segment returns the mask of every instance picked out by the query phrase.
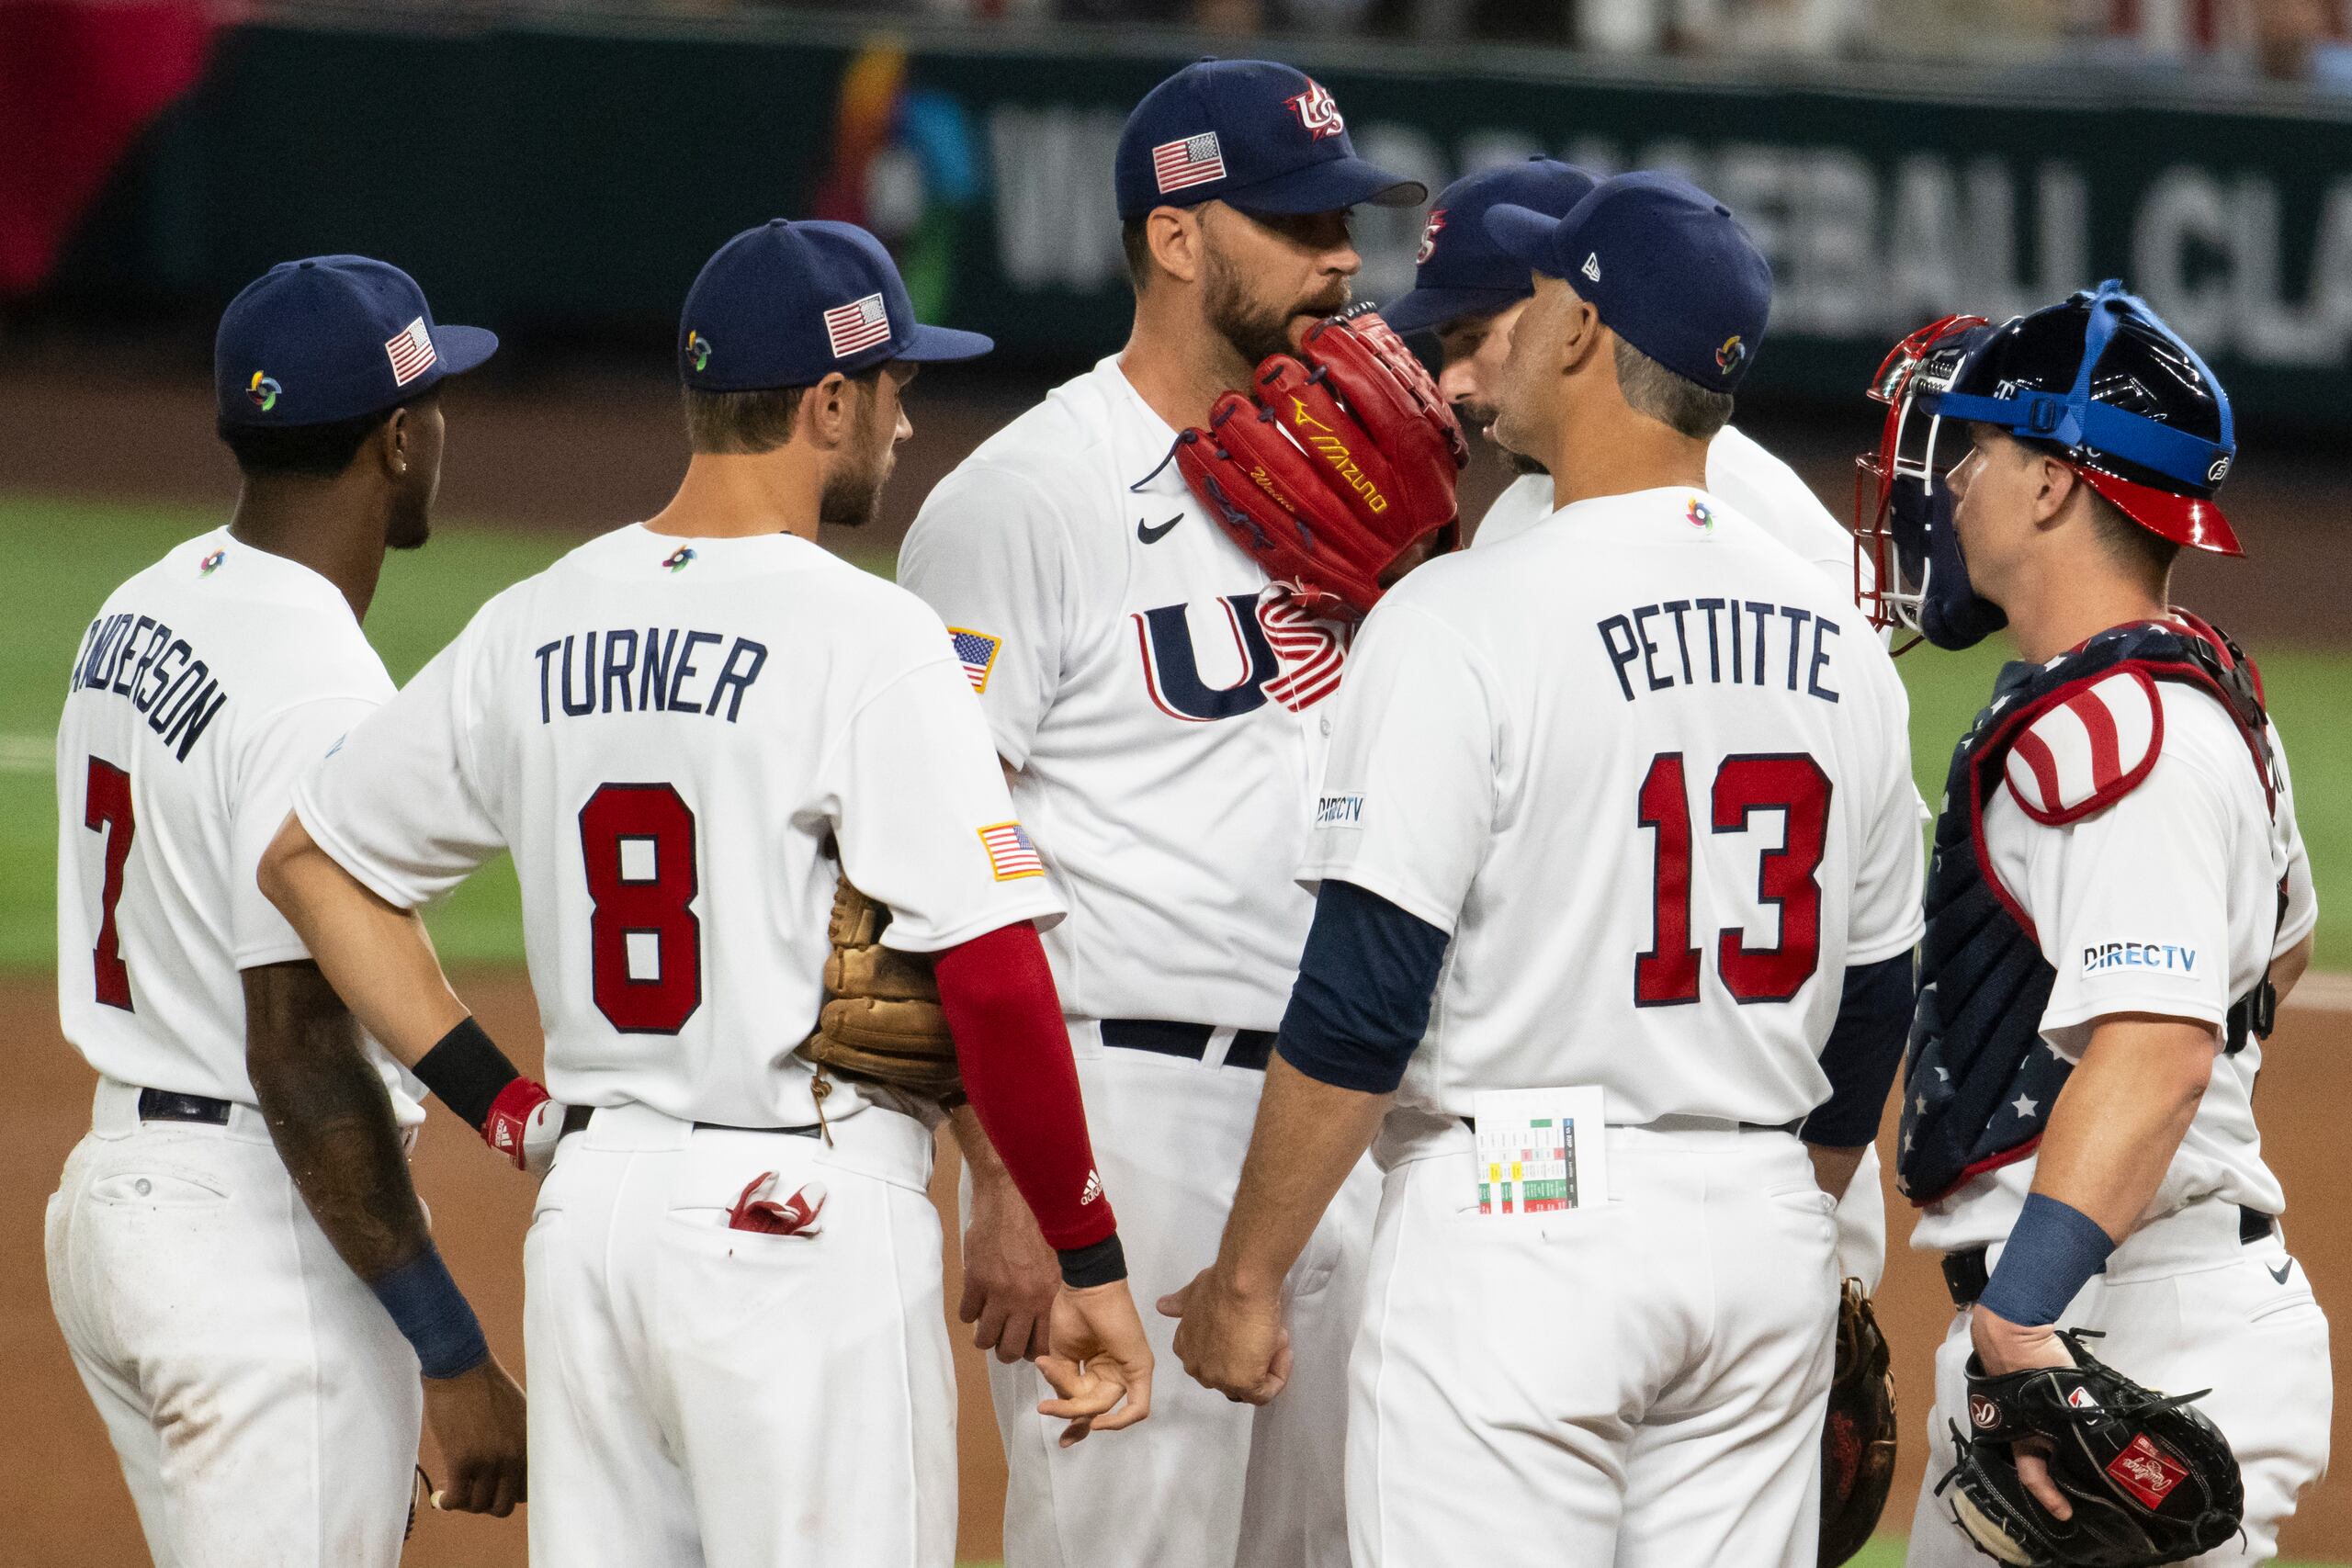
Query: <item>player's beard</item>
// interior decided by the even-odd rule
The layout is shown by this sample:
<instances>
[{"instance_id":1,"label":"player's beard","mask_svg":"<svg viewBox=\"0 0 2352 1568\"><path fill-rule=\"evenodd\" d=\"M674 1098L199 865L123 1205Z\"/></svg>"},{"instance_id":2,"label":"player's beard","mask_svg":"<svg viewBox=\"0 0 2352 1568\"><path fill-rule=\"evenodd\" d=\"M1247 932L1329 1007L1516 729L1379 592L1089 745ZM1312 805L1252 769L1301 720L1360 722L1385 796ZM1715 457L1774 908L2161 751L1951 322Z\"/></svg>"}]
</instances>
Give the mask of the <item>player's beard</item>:
<instances>
[{"instance_id":1,"label":"player's beard","mask_svg":"<svg viewBox=\"0 0 2352 1568\"><path fill-rule=\"evenodd\" d=\"M1293 327L1302 319L1313 320L1335 314L1348 305L1351 292L1346 277L1335 277L1329 288L1309 298L1288 306L1270 306L1252 298L1241 271L1220 251L1212 245L1205 255L1204 311L1209 327L1226 341L1245 364L1253 367L1272 355L1294 353Z\"/></svg>"},{"instance_id":2,"label":"player's beard","mask_svg":"<svg viewBox=\"0 0 2352 1568\"><path fill-rule=\"evenodd\" d=\"M821 525L859 528L876 519L881 497L895 463L895 433L880 429L878 389L869 386L863 390L863 403L848 445L854 455L828 476L820 493L819 520Z\"/></svg>"}]
</instances>

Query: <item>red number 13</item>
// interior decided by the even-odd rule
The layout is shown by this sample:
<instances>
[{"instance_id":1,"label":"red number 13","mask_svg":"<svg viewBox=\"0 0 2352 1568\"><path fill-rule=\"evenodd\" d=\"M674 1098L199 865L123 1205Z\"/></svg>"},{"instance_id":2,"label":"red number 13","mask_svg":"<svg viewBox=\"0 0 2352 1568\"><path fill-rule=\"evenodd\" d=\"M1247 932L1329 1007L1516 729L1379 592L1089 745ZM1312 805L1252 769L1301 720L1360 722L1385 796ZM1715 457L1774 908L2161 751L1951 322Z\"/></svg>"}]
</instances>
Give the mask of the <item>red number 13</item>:
<instances>
[{"instance_id":1,"label":"red number 13","mask_svg":"<svg viewBox=\"0 0 2352 1568\"><path fill-rule=\"evenodd\" d=\"M1740 1003L1791 1000L1818 967L1821 894L1817 875L1825 849L1832 783L1811 755L1794 753L1738 755L1723 761L1712 789L1712 831L1744 832L1757 811L1778 811L1785 822L1781 847L1761 852L1757 901L1778 908L1781 938L1772 947L1750 946L1741 925L1725 926L1717 932L1717 967L1726 987ZM1692 942L1691 881L1692 830L1681 753L1664 753L1655 757L1638 794L1638 823L1656 832L1653 946L1634 958L1636 1006L1671 1006L1698 1001L1702 952Z\"/></svg>"}]
</instances>

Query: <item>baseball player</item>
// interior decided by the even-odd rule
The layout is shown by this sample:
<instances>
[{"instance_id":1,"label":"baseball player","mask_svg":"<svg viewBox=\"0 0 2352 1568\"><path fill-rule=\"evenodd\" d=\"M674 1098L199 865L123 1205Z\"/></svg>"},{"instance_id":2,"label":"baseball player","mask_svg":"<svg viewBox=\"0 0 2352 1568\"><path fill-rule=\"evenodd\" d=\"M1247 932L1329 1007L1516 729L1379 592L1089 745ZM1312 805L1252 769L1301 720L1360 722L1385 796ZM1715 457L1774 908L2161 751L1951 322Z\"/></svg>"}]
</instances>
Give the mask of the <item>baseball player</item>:
<instances>
[{"instance_id":1,"label":"baseball player","mask_svg":"<svg viewBox=\"0 0 2352 1568\"><path fill-rule=\"evenodd\" d=\"M2199 357L2142 302L2111 282L1996 328L1973 317L1939 322L1899 345L1873 389L1890 404L1878 506L1858 546L1876 557L1882 615L1946 648L1967 647L2006 626L2018 654L1954 757L1929 879L1919 1009L1906 1062L1898 1185L1922 1209L1913 1245L1939 1254L1959 1314L1939 1355L1928 1476L1909 1537L1911 1564L1968 1564L1977 1539L2018 1551L1968 1477L1938 1490L1962 1459L2004 1467L1964 1435L2000 1420L2000 1374L2074 1364L2058 1329L2097 1330L2097 1359L2160 1392L2194 1394L2243 1466L2243 1535L2194 1559L2208 1565L2267 1562L2301 1489L2325 1468L2332 1391L2326 1321L2278 1231L2285 1195L2263 1158L2250 1102L2273 1008L2307 964L2317 910L2279 739L2265 715L2258 674L2230 640L2168 601L2169 570L2182 547L2236 556L2239 539L2212 498L2235 456L2230 402ZM2119 1452L2089 1506L2028 1451L2012 1472L2052 1517L2090 1531L2144 1511L2160 1515L2190 1470L2165 1453Z\"/></svg>"},{"instance_id":2,"label":"baseball player","mask_svg":"<svg viewBox=\"0 0 2352 1568\"><path fill-rule=\"evenodd\" d=\"M1528 268L1498 247L1484 230L1484 214L1496 204L1520 205L1561 219L1597 184L1595 175L1571 165L1538 157L1467 175L1439 193L1425 223L1413 289L1382 311L1398 333L1433 332L1441 349L1440 387L1466 425L1494 436L1495 401L1513 324L1525 308L1532 287ZM1790 466L1728 423L1706 446L1706 488L1844 588L1852 588L1856 566L1850 535ZM1838 1206L1838 1266L1873 1293L1885 1264L1885 1219L1878 1155L1871 1146L1863 1151ZM1551 476L1532 459L1496 446L1519 476L1495 501L1469 537L1472 547L1498 545L1535 526L1555 511Z\"/></svg>"},{"instance_id":3,"label":"baseball player","mask_svg":"<svg viewBox=\"0 0 2352 1568\"><path fill-rule=\"evenodd\" d=\"M1919 872L1903 692L1885 651L1847 596L1703 486L1706 444L1730 412L1731 392L1765 323L1770 272L1724 209L1684 185L1637 174L1602 183L1563 220L1505 204L1485 219L1497 243L1540 276L1515 329L1498 400L1502 440L1544 462L1564 507L1520 539L1430 562L1391 589L1357 639L1303 878L1319 886L1316 915L1221 1250L1184 1294L1175 1348L1193 1375L1239 1399L1288 1397L1279 1279L1368 1142L1386 1176L1351 1382L1347 1498L1355 1563L1510 1562L1533 1540L1563 1562L1813 1564L1817 1447L1833 1351L1832 1202L1794 1133L1810 1116L1874 1126L1907 1017Z\"/></svg>"},{"instance_id":4,"label":"baseball player","mask_svg":"<svg viewBox=\"0 0 2352 1568\"><path fill-rule=\"evenodd\" d=\"M523 886L526 936L554 1092L570 1109L526 1247L526 1340L533 1364L534 1562L542 1565L814 1562L945 1568L955 1541L955 1417L925 1125L795 1055L819 1012L836 869L891 911L889 945L932 955L971 1102L1061 1260L1045 1367L1060 1394L1040 1405L1069 1441L1145 1417L1151 1370L1103 1184L1094 1172L1055 992L1035 927L1062 908L1010 806L972 694L938 618L911 596L816 547L817 526L868 519L909 427L899 400L918 364L982 354L987 338L919 324L886 250L853 225L776 220L735 236L707 265L685 301L679 358L694 457L675 499L650 521L608 533L490 602L460 637L302 785L262 877L371 1031L403 1057L451 1054L487 1089L514 1073L441 978L412 912L507 845Z\"/></svg>"},{"instance_id":5,"label":"baseball player","mask_svg":"<svg viewBox=\"0 0 2352 1568\"><path fill-rule=\"evenodd\" d=\"M325 256L278 265L235 298L215 344L219 433L237 458L243 487L230 525L186 542L115 590L90 626L72 671L57 744L59 1002L63 1032L98 1074L92 1131L74 1150L47 1213L46 1252L52 1303L73 1359L115 1445L154 1562L178 1568L390 1568L403 1539L422 1416L429 1417L447 1465L442 1505L505 1515L523 1494L523 1404L432 1248L401 1146L424 1118L419 1086L362 1039L296 934L254 888L255 863L287 811L297 777L393 688L361 629L385 552L424 544L444 441L437 383L488 358L497 340L481 330L435 324L418 286L398 268L360 256ZM442 1281L447 1321L431 1334L403 1312L408 1282L423 1273ZM328 1142L366 1151L365 1169L349 1178L322 1174L316 1156Z\"/></svg>"},{"instance_id":6,"label":"baseball player","mask_svg":"<svg viewBox=\"0 0 2352 1568\"><path fill-rule=\"evenodd\" d=\"M1344 650L1340 631L1304 615L1222 530L1170 458L1180 430L1206 424L1220 394L1249 388L1256 367L1345 304L1360 260L1348 237L1349 208L1419 202L1426 189L1358 159L1331 94L1293 68L1258 60L1192 64L1150 91L1127 119L1116 152L1116 195L1137 304L1129 343L987 441L931 493L902 550L899 577L949 623L1023 812L1072 912L1047 936L1104 1173L1120 1194L1137 1292L1155 1295L1187 1280L1225 1216L1312 904L1292 883ZM1009 1468L1005 1549L1009 1568L1198 1568L1345 1562L1340 1500L1345 1347L1352 1337L1374 1191L1367 1171L1289 1280L1303 1386L1295 1409L1251 1413L1188 1385L1170 1385L1140 1439L1062 1452L1032 1413L1036 1380L1017 1363L989 1368ZM967 1266L1001 1289L1035 1247L982 1156L973 1162ZM1025 1311L967 1297L982 1342L1017 1358Z\"/></svg>"}]
</instances>

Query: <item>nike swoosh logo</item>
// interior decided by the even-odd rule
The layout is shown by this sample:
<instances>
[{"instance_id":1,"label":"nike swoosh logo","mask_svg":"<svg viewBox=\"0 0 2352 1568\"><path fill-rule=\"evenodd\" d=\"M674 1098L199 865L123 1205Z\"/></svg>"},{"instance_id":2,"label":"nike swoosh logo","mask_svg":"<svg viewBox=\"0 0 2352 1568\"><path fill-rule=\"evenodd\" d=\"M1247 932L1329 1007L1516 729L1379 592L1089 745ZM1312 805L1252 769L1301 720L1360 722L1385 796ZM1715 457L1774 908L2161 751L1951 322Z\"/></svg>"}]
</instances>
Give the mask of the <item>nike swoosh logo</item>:
<instances>
[{"instance_id":1,"label":"nike swoosh logo","mask_svg":"<svg viewBox=\"0 0 2352 1568\"><path fill-rule=\"evenodd\" d=\"M2266 1271L2269 1272L2275 1282L2284 1285L2293 1267L2293 1262L2291 1258L2276 1269L2271 1269L2266 1265Z\"/></svg>"},{"instance_id":2,"label":"nike swoosh logo","mask_svg":"<svg viewBox=\"0 0 2352 1568\"><path fill-rule=\"evenodd\" d=\"M1155 527L1139 519L1136 533L1139 541L1146 545L1155 544L1182 521L1182 513L1179 513Z\"/></svg>"}]
</instances>

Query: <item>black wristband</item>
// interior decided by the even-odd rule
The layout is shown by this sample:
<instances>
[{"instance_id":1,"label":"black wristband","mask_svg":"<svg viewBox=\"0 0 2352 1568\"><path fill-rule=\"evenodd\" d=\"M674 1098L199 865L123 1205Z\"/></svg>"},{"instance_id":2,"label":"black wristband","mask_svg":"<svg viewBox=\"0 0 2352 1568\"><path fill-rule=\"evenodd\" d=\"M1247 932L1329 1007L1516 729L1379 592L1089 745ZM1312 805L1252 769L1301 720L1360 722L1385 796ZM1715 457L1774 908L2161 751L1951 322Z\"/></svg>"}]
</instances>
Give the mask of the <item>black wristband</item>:
<instances>
[{"instance_id":1,"label":"black wristband","mask_svg":"<svg viewBox=\"0 0 2352 1568\"><path fill-rule=\"evenodd\" d=\"M415 1065L413 1072L424 1086L480 1134L499 1094L521 1074L470 1015L450 1030Z\"/></svg>"},{"instance_id":2,"label":"black wristband","mask_svg":"<svg viewBox=\"0 0 2352 1568\"><path fill-rule=\"evenodd\" d=\"M1118 1235L1114 1232L1101 1241L1086 1247L1057 1250L1063 1283L1073 1289L1084 1289L1118 1282L1127 1278L1127 1268Z\"/></svg>"}]
</instances>

